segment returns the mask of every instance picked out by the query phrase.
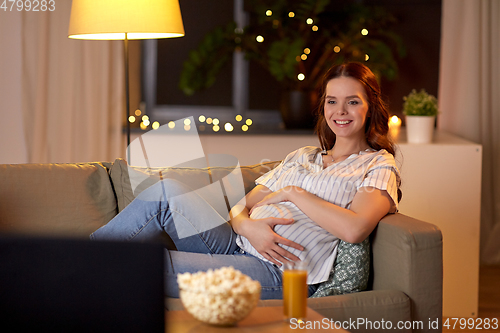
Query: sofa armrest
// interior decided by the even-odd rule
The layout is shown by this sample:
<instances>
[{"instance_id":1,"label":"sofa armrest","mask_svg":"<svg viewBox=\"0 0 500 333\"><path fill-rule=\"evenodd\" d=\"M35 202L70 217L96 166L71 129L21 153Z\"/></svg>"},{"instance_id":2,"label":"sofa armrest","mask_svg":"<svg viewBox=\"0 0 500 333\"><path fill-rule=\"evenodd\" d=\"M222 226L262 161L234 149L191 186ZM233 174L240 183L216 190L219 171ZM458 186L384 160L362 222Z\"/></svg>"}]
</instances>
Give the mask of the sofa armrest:
<instances>
[{"instance_id":1,"label":"sofa armrest","mask_svg":"<svg viewBox=\"0 0 500 333\"><path fill-rule=\"evenodd\" d=\"M442 319L442 296L443 274L442 245L442 235L440 230L434 225L398 213L384 217L372 235L373 267L373 277L372 286L373 290L392 289L400 290L409 296L411 300L412 314L412 320L420 320L427 324L429 320Z\"/></svg>"}]
</instances>

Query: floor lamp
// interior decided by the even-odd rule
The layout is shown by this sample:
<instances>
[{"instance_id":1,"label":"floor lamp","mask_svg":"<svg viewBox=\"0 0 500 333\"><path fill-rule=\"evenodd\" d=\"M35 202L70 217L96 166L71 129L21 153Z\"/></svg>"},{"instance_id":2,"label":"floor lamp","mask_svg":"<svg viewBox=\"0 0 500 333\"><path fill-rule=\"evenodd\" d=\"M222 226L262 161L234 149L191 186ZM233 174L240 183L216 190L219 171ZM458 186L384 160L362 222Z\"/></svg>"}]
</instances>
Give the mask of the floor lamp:
<instances>
[{"instance_id":1,"label":"floor lamp","mask_svg":"<svg viewBox=\"0 0 500 333\"><path fill-rule=\"evenodd\" d=\"M126 115L127 137L127 159L130 158L130 124L129 119L130 113L128 40L169 38L184 36L184 29L178 0L73 0L72 4L68 36L70 38L96 40L124 40Z\"/></svg>"}]
</instances>

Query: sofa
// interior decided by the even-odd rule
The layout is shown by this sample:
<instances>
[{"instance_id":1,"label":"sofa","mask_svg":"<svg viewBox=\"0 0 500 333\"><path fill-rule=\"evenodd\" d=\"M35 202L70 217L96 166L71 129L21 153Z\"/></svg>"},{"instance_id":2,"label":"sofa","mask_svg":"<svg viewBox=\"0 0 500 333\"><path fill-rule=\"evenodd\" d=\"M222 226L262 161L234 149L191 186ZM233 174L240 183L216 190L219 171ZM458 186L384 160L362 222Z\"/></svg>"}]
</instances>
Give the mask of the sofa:
<instances>
[{"instance_id":1,"label":"sofa","mask_svg":"<svg viewBox=\"0 0 500 333\"><path fill-rule=\"evenodd\" d=\"M129 203L141 191L161 179L176 178L197 188L232 176L243 180L244 191L248 192L254 185L255 179L275 166L279 162L269 162L250 166L201 168L187 167L153 168L129 167L124 159L118 159L113 162L99 162L56 164L0 164L0 235L25 235L41 237L87 238L90 233L106 223ZM404 332L441 332L442 304L442 235L437 226L397 213L384 217L371 235L371 257L370 276L367 289L363 291L317 298L309 298L307 306L351 331L380 332L384 328ZM166 299L166 309L171 310L183 309L178 299ZM259 306L281 306L281 300L261 300ZM226 192L242 193L241 188L232 189L226 186Z\"/></svg>"}]
</instances>

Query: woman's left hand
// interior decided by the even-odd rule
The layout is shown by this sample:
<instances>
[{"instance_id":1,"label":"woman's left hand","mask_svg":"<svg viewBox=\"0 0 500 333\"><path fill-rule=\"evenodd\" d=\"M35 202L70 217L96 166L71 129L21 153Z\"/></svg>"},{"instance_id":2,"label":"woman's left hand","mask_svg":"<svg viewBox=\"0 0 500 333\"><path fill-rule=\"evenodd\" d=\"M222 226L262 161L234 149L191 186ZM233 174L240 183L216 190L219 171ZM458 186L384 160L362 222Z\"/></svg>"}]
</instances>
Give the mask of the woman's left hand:
<instances>
[{"instance_id":1,"label":"woman's left hand","mask_svg":"<svg viewBox=\"0 0 500 333\"><path fill-rule=\"evenodd\" d=\"M306 191L301 188L296 186L288 186L276 191L268 194L261 200L254 205L250 210L249 214L251 214L256 207L288 201L292 201L290 193L296 193Z\"/></svg>"}]
</instances>

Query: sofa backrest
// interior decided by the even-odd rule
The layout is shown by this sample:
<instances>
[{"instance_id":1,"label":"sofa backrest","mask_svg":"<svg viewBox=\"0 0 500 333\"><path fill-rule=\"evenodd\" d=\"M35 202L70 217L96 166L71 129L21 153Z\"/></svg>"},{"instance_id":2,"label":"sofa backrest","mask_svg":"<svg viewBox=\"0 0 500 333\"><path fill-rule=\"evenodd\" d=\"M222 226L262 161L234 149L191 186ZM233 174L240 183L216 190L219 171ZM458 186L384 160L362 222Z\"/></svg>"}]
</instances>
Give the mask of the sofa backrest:
<instances>
[{"instance_id":1,"label":"sofa backrest","mask_svg":"<svg viewBox=\"0 0 500 333\"><path fill-rule=\"evenodd\" d=\"M228 167L195 168L181 167L155 167L149 168L143 167L129 166L125 160L121 159L116 159L111 168L110 174L117 199L119 212L124 209L135 197L145 189L162 179L172 178L180 181L194 189L197 189L222 180L230 174L236 175L237 181L240 174L243 182L244 192L241 197L255 186L255 179L267 172L271 170L281 162L279 161L272 161L248 166ZM225 182L225 192L232 191L229 187L233 182Z\"/></svg>"},{"instance_id":2,"label":"sofa backrest","mask_svg":"<svg viewBox=\"0 0 500 333\"><path fill-rule=\"evenodd\" d=\"M20 164L0 165L0 233L11 233L42 236L46 235L66 237L87 237L92 232L109 221L117 212L117 203L108 173L109 163L82 163L80 164Z\"/></svg>"},{"instance_id":3,"label":"sofa backrest","mask_svg":"<svg viewBox=\"0 0 500 333\"><path fill-rule=\"evenodd\" d=\"M108 162L48 164L8 164L0 165L0 234L10 233L30 235L86 238L91 233L109 221L142 191L161 179L170 178L178 179L193 187L198 188L220 180L236 170L235 167L192 168L180 167L147 168L129 167L124 159L118 159L113 163ZM236 168L241 174L245 194L255 186L255 179L275 167L279 162L273 161L250 166L243 166ZM133 189L131 183L141 183Z\"/></svg>"}]
</instances>

